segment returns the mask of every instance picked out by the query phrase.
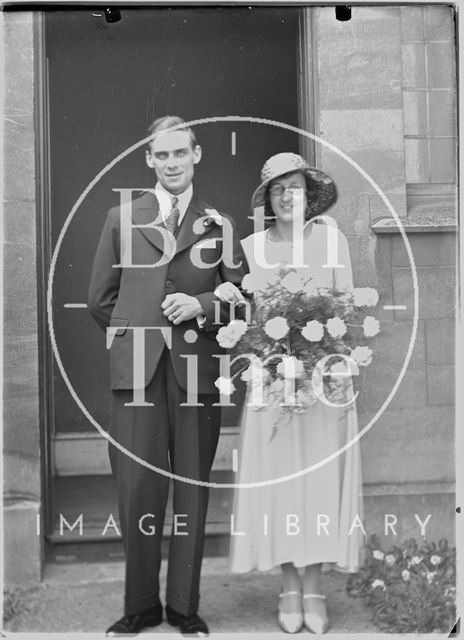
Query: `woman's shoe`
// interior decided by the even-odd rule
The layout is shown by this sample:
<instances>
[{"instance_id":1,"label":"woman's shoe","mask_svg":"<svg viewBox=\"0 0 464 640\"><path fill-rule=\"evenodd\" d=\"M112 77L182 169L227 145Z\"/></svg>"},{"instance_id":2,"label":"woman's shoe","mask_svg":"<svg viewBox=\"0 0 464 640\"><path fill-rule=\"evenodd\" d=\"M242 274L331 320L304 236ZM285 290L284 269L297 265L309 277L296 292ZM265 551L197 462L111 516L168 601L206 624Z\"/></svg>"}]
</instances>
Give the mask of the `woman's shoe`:
<instances>
[{"instance_id":1,"label":"woman's shoe","mask_svg":"<svg viewBox=\"0 0 464 640\"><path fill-rule=\"evenodd\" d=\"M297 633L303 628L303 612L301 604L301 591L288 591L286 592L281 592L279 595L278 620L279 624L283 631L290 633ZM283 598L293 595L298 596L298 606L296 610L289 613L282 612L280 602L281 604Z\"/></svg>"},{"instance_id":2,"label":"woman's shoe","mask_svg":"<svg viewBox=\"0 0 464 640\"><path fill-rule=\"evenodd\" d=\"M314 634L322 634L326 633L329 625L329 623L325 601L323 606L324 613L322 614L318 611L307 611L305 606L303 613L305 627ZM311 599L315 599L326 600L326 596L319 594L304 594L303 598L308 601Z\"/></svg>"}]
</instances>

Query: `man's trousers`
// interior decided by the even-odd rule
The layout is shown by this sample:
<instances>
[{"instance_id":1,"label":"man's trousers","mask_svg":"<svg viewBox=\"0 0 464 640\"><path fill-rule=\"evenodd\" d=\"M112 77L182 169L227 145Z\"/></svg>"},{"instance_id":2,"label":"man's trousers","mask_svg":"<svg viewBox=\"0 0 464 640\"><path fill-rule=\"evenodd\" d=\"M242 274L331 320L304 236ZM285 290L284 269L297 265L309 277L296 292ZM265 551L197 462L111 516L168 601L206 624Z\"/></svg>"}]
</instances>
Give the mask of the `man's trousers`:
<instances>
[{"instance_id":1,"label":"man's trousers","mask_svg":"<svg viewBox=\"0 0 464 640\"><path fill-rule=\"evenodd\" d=\"M153 378L145 390L145 400L154 406L123 406L133 401L133 390L115 390L112 395L110 435L133 455L157 468L191 480L208 481L217 446L220 428L220 407L211 405L219 400L218 395L198 395L198 402L205 406L181 406L187 399L186 391L179 387L172 366L169 351L165 349ZM125 615L131 615L159 602L159 576L163 527L170 478L147 467L109 443L110 461L117 488L120 522L126 558L125 593ZM166 603L182 615L189 615L197 611L199 602L199 588L209 488L174 479L173 494L174 519L171 534L168 564Z\"/></svg>"}]
</instances>

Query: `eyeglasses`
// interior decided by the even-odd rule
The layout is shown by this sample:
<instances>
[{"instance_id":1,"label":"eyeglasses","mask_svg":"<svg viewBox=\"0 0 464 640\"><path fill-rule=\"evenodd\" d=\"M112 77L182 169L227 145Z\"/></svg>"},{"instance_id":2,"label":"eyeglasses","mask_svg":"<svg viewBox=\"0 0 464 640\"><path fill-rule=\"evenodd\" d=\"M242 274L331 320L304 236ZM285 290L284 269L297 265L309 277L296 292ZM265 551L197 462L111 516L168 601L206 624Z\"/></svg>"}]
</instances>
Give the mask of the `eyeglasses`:
<instances>
[{"instance_id":1,"label":"eyeglasses","mask_svg":"<svg viewBox=\"0 0 464 640\"><path fill-rule=\"evenodd\" d=\"M285 191L288 191L292 196L300 192L306 192L306 188L302 186L298 185L293 185L285 186L281 184L277 184L270 187L269 192L271 196L277 197L283 195Z\"/></svg>"}]
</instances>

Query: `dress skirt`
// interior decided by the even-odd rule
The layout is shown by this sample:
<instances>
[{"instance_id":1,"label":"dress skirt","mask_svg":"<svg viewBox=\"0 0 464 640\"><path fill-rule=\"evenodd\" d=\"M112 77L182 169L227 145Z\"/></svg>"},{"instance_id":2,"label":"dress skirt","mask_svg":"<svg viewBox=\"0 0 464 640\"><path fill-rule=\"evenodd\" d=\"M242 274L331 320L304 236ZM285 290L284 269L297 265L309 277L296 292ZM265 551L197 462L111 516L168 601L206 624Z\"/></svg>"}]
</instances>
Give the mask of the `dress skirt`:
<instances>
[{"instance_id":1,"label":"dress skirt","mask_svg":"<svg viewBox=\"0 0 464 640\"><path fill-rule=\"evenodd\" d=\"M358 433L356 406L354 402L345 408L331 407L318 400L303 414L283 414L277 405L256 411L244 404L238 454L239 468L236 478L238 484L262 483L262 486L236 487L234 496L231 535L231 571L238 573L255 569L265 571L289 561L299 568L316 563L329 563L341 571L356 572L360 563L360 549L363 545L361 465L359 441L354 441ZM338 451L351 442L343 453Z\"/></svg>"}]
</instances>

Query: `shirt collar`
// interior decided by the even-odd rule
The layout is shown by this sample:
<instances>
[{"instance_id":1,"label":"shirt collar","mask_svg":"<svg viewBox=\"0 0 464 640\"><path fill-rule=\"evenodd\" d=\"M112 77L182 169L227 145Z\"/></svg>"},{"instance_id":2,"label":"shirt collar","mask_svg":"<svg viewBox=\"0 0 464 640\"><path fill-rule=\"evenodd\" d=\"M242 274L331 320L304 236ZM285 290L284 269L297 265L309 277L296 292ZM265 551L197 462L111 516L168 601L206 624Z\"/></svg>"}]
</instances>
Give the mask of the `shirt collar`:
<instances>
[{"instance_id":1,"label":"shirt collar","mask_svg":"<svg viewBox=\"0 0 464 640\"><path fill-rule=\"evenodd\" d=\"M166 203L170 211L173 196L178 198L178 204L177 204L179 211L183 214L185 213L189 205L193 195L193 186L194 185L190 184L185 191L181 193L176 195L168 192L158 181L155 186L155 191L159 197L159 194ZM167 202L167 198L169 199Z\"/></svg>"}]
</instances>

